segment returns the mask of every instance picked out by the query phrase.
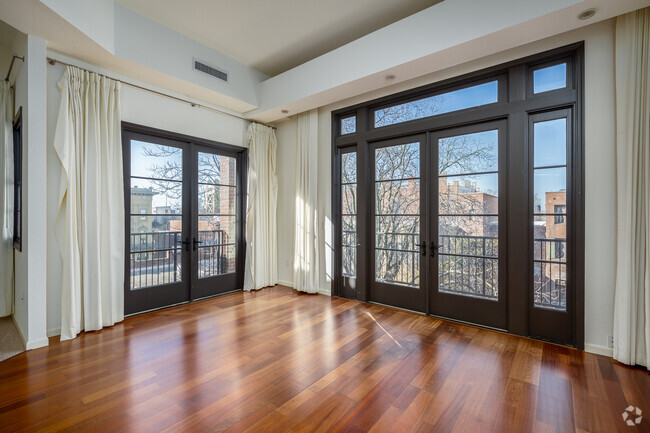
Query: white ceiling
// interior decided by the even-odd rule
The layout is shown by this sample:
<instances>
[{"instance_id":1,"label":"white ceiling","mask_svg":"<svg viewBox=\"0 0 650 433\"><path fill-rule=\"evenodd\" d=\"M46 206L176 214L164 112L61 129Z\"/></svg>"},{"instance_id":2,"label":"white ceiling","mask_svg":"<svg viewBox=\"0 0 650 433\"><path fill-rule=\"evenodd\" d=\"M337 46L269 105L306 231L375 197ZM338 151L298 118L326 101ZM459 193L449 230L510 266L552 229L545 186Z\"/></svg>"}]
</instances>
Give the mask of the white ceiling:
<instances>
[{"instance_id":1,"label":"white ceiling","mask_svg":"<svg viewBox=\"0 0 650 433\"><path fill-rule=\"evenodd\" d=\"M383 27L440 2L441 0L192 0L116 0L121 4L182 34L198 41L270 76L279 74Z\"/></svg>"}]
</instances>

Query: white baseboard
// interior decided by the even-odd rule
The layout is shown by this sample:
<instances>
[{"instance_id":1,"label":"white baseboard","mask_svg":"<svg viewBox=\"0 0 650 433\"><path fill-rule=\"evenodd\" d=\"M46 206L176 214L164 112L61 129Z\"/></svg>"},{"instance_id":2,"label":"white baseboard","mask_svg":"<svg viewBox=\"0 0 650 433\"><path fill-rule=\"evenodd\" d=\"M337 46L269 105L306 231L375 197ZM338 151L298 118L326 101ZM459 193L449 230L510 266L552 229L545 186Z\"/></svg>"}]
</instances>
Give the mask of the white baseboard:
<instances>
[{"instance_id":1,"label":"white baseboard","mask_svg":"<svg viewBox=\"0 0 650 433\"><path fill-rule=\"evenodd\" d=\"M55 328L51 329L48 329L47 332L47 337L53 337L60 336L61 332L61 328Z\"/></svg>"},{"instance_id":2,"label":"white baseboard","mask_svg":"<svg viewBox=\"0 0 650 433\"><path fill-rule=\"evenodd\" d=\"M35 349L42 347L48 346L49 342L48 338L46 337L42 337L44 338L28 341L26 345L26 350L30 350Z\"/></svg>"},{"instance_id":3,"label":"white baseboard","mask_svg":"<svg viewBox=\"0 0 650 433\"><path fill-rule=\"evenodd\" d=\"M278 280L278 285L286 286L292 288L293 288L293 283L288 281L284 281Z\"/></svg>"},{"instance_id":4,"label":"white baseboard","mask_svg":"<svg viewBox=\"0 0 650 433\"><path fill-rule=\"evenodd\" d=\"M49 345L49 341L47 337L42 337L44 338L28 341L27 341L25 337L22 332L22 331L15 318L15 315L11 315L12 318L20 336L26 349L27 350L38 349L36 348L44 347Z\"/></svg>"},{"instance_id":5,"label":"white baseboard","mask_svg":"<svg viewBox=\"0 0 650 433\"><path fill-rule=\"evenodd\" d=\"M613 356L613 350L614 349L603 346L594 344L591 344L585 343L585 351L590 353L611 357Z\"/></svg>"}]
</instances>

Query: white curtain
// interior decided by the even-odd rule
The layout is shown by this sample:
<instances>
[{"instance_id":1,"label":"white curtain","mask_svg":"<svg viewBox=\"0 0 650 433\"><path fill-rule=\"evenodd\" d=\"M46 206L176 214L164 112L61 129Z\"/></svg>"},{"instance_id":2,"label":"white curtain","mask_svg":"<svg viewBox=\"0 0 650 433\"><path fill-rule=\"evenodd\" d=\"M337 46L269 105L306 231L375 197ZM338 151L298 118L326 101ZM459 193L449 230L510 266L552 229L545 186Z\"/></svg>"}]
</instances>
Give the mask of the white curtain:
<instances>
[{"instance_id":1,"label":"white curtain","mask_svg":"<svg viewBox=\"0 0 650 433\"><path fill-rule=\"evenodd\" d=\"M277 284L277 201L278 183L276 173L276 155L277 141L274 129L257 123L251 123L247 130L247 138L249 146L248 191L246 223L246 253L244 283L244 291L256 290Z\"/></svg>"},{"instance_id":2,"label":"white curtain","mask_svg":"<svg viewBox=\"0 0 650 433\"><path fill-rule=\"evenodd\" d=\"M59 84L61 99L54 143L55 150L62 166L56 232L62 259L62 309L61 340L74 338L81 330L97 330L123 320L124 310L124 279L125 229L122 150L120 116L120 83L87 71L68 66Z\"/></svg>"},{"instance_id":3,"label":"white curtain","mask_svg":"<svg viewBox=\"0 0 650 433\"><path fill-rule=\"evenodd\" d=\"M12 124L13 112L12 94L10 83L2 80L0 87L0 194L0 225L2 232L2 236L0 240L0 317L11 315L13 311L13 193L14 180L13 167L13 131Z\"/></svg>"},{"instance_id":4,"label":"white curtain","mask_svg":"<svg viewBox=\"0 0 650 433\"><path fill-rule=\"evenodd\" d=\"M650 9L646 8L617 18L615 51L616 96L617 198L618 203L617 238L617 261L614 322L614 358L626 364L649 366L650 352L650 54Z\"/></svg>"},{"instance_id":5,"label":"white curtain","mask_svg":"<svg viewBox=\"0 0 650 433\"><path fill-rule=\"evenodd\" d=\"M298 116L297 135L296 164L294 240L294 254L293 285L296 290L311 293L317 293L319 289L319 256L318 252L319 244L318 240L319 226L317 193L318 159L318 115L316 109Z\"/></svg>"}]
</instances>

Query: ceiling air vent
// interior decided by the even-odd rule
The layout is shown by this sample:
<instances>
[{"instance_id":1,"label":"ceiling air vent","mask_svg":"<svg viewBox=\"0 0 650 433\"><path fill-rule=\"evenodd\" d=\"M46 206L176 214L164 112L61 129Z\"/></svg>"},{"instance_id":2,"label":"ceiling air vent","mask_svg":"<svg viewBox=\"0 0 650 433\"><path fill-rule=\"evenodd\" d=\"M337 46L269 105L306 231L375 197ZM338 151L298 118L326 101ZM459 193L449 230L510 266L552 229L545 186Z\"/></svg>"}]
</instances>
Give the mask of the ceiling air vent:
<instances>
[{"instance_id":1,"label":"ceiling air vent","mask_svg":"<svg viewBox=\"0 0 650 433\"><path fill-rule=\"evenodd\" d=\"M210 66L195 59L193 59L194 70L195 69L202 72L224 81L228 83L228 74L223 71Z\"/></svg>"}]
</instances>

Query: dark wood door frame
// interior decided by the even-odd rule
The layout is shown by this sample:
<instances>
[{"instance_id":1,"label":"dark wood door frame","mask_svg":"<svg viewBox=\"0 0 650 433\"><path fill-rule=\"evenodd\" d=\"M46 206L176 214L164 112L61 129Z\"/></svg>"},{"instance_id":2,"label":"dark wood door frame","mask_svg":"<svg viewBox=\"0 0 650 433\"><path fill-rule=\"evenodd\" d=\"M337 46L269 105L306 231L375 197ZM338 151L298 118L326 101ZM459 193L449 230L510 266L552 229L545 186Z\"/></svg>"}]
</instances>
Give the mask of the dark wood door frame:
<instances>
[{"instance_id":1,"label":"dark wood door frame","mask_svg":"<svg viewBox=\"0 0 650 433\"><path fill-rule=\"evenodd\" d=\"M368 289L368 299L374 302L398 307L420 312L427 312L427 289L429 261L427 259L427 248L430 237L428 233L429 227L426 221L428 213L427 175L426 165L428 161L426 157L427 139L425 133L414 136L408 136L371 143L370 150L371 167L374 167L375 153L377 149L413 143L419 143L419 176L420 188L419 209L420 229L419 234L420 242L424 242L424 248L420 245L415 245L417 251L411 254L415 260L419 260L419 287L409 287L376 280L375 275L376 270L374 266L369 269L370 275ZM371 206L370 221L366 220L372 234L369 240L369 258L374 258L376 253L376 211L375 200L371 198ZM375 175L371 174L371 182L370 189L376 191ZM363 215L358 214L362 220ZM368 261L374 263L374 259Z\"/></svg>"},{"instance_id":2,"label":"dark wood door frame","mask_svg":"<svg viewBox=\"0 0 650 433\"><path fill-rule=\"evenodd\" d=\"M130 149L130 138L138 137L144 140L154 138L162 144L174 145L178 147L182 146L187 155L183 161L183 201L182 205L184 209L191 209L193 204L191 189L194 184L195 177L192 166L194 152L193 148L202 146L237 158L238 169L237 174L237 190L236 209L240 217L237 224L236 257L236 273L228 275L229 283L235 284L235 290L240 290L243 286L243 279L246 243L245 242L245 194L247 182L248 149L224 143L199 138L127 122L122 122L122 133L123 149ZM180 303L189 302L221 293L207 294L196 287L197 278L191 277L192 268L190 259L192 252L191 245L188 252L183 247L182 284L188 285L181 297L178 292L174 293L170 289L168 295L157 293L161 301L151 309L163 308ZM125 223L125 279L124 283L125 297L125 315L136 314L144 311L127 307L127 299L136 291L130 291L130 264L129 249L130 222L127 216ZM130 214L130 178L131 166L130 153L124 150L123 154L124 188L125 200L124 207L126 215ZM190 238L193 231L191 218L189 214L183 220L183 232L187 233ZM135 294L134 305L147 303L147 296L144 292Z\"/></svg>"},{"instance_id":3,"label":"dark wood door frame","mask_svg":"<svg viewBox=\"0 0 650 433\"><path fill-rule=\"evenodd\" d=\"M369 142L425 133L433 131L501 119L507 119L508 156L504 166L508 179L506 189L507 210L503 216L508 222L505 246L508 252L506 257L507 275L507 331L514 334L552 339L531 331L530 320L536 320L531 313L529 263L531 259L528 248L522 246L521 239L527 239L529 232L528 170L526 164L529 159L528 138L528 115L567 108L572 114L572 137L570 181L571 190L567 198L572 204L573 212L569 217L573 228L567 241L573 245L570 261L573 265L567 283L572 287L574 299L569 312L572 316L570 341L560 342L584 349L584 77L584 43L580 42L429 85L391 95L338 110L332 112L332 171L333 175L332 212L334 223L334 254L332 295L342 295L340 277L340 193L336 184L339 169L337 165L338 149L355 145L357 151L358 195L358 216L369 215L372 208L371 174ZM472 83L484 82L490 79L499 81L499 97L496 103L409 121L389 126L374 127L372 118L375 109L441 93ZM358 256L359 289L356 294L358 300L367 301L372 262L369 249L371 234L370 224L359 222L358 237L361 245ZM531 90L533 71L559 63L567 62L566 88L535 94ZM356 128L353 133L341 135L339 119L356 115Z\"/></svg>"}]
</instances>

